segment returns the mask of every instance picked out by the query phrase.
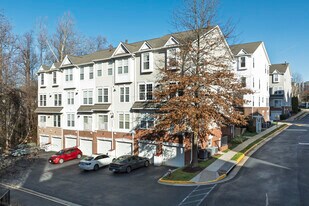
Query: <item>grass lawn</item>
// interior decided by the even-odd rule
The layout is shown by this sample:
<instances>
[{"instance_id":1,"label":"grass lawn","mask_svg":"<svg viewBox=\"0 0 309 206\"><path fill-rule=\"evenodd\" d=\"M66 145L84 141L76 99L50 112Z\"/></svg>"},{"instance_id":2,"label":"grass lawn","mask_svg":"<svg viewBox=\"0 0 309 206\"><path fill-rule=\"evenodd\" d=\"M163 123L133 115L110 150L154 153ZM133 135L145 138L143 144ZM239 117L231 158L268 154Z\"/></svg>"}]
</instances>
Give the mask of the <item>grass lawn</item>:
<instances>
[{"instance_id":1,"label":"grass lawn","mask_svg":"<svg viewBox=\"0 0 309 206\"><path fill-rule=\"evenodd\" d=\"M183 181L189 181L204 169L207 167L220 157L223 155L216 155L205 161L199 161L198 166L197 168L191 169L188 165L187 167L179 168L173 172L170 176L166 176L162 179L164 180Z\"/></svg>"}]
</instances>

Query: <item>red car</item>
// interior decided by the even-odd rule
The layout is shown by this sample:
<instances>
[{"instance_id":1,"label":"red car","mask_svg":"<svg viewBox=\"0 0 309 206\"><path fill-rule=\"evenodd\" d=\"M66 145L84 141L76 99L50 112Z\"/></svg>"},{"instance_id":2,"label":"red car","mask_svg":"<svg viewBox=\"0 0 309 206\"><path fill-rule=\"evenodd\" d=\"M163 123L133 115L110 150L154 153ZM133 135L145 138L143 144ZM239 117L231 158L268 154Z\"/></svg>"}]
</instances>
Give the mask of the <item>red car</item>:
<instances>
[{"instance_id":1,"label":"red car","mask_svg":"<svg viewBox=\"0 0 309 206\"><path fill-rule=\"evenodd\" d=\"M82 151L80 150L76 147L71 147L73 148L68 148L61 150L54 155L53 155L49 158L49 162L52 163L56 164L60 163L61 164L65 161L66 161L78 158L79 160L82 156Z\"/></svg>"}]
</instances>

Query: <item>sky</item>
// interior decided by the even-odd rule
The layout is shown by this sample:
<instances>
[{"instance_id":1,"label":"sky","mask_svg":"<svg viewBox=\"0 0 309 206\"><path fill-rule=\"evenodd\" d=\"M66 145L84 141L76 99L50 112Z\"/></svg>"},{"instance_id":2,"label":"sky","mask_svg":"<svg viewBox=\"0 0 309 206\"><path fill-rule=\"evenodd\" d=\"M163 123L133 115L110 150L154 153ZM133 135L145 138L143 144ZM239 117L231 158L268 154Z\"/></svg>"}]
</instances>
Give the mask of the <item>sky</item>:
<instances>
[{"instance_id":1,"label":"sky","mask_svg":"<svg viewBox=\"0 0 309 206\"><path fill-rule=\"evenodd\" d=\"M10 21L13 26L13 30L15 34L22 34L31 30L35 30L36 21L41 18L45 18L48 24L48 29L51 34L54 30L58 19L65 12L70 12L74 18L76 23L76 27L79 32L88 36L94 36L101 35L106 37L109 43L116 47L120 41L126 41L133 42L159 37L175 31L173 24L173 11L182 5L183 0L64 0L0 0L0 9ZM259 41L263 41L265 45L272 64L289 62L292 73L298 73L304 81L309 81L309 55L308 51L309 45L309 1L301 0L221 0L218 10L218 21L223 24L229 19L231 19L236 28L235 33L237 38L231 43L243 43Z\"/></svg>"}]
</instances>

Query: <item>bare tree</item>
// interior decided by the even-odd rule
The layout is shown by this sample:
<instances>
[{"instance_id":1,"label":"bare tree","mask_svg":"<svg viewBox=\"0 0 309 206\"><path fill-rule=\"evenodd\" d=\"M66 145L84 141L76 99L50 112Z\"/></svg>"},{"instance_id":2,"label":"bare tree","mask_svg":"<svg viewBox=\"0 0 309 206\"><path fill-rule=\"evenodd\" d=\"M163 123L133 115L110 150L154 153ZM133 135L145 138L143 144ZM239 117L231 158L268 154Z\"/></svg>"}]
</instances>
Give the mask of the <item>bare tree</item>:
<instances>
[{"instance_id":1,"label":"bare tree","mask_svg":"<svg viewBox=\"0 0 309 206\"><path fill-rule=\"evenodd\" d=\"M39 59L40 65L41 65L45 64L47 60L46 56L48 52L48 33L46 23L46 19L42 18L40 18L37 23L37 41L39 53Z\"/></svg>"},{"instance_id":2,"label":"bare tree","mask_svg":"<svg viewBox=\"0 0 309 206\"><path fill-rule=\"evenodd\" d=\"M178 28L190 31L176 34L180 41L180 47L174 50L176 52L167 60L168 64L167 68L162 68L158 77L158 84L160 85L155 91L155 99L161 105L160 112L156 114L157 124L156 126L157 130L172 130L171 133L182 133L190 134L192 154L191 167L197 167L197 154L199 142L207 141L210 135L214 135L214 130L226 124L246 124L245 117L234 107L241 106L245 102L242 96L251 92L243 87L237 78L231 67L232 55L229 50L219 27L213 27L217 4L217 0L193 0L191 1L186 1L186 6L182 11L177 14Z\"/></svg>"},{"instance_id":3,"label":"bare tree","mask_svg":"<svg viewBox=\"0 0 309 206\"><path fill-rule=\"evenodd\" d=\"M292 97L297 97L300 101L301 99L301 90L300 85L302 81L302 78L300 74L296 72L295 71L292 75Z\"/></svg>"}]
</instances>

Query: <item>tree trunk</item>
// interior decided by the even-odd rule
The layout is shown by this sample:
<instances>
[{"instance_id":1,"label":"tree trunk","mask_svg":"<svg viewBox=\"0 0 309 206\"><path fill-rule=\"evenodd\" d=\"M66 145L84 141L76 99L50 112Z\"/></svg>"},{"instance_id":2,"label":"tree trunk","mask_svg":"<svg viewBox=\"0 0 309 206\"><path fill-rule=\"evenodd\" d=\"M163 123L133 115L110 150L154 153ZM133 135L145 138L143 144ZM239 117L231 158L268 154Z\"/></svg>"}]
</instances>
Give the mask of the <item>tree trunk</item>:
<instances>
[{"instance_id":1,"label":"tree trunk","mask_svg":"<svg viewBox=\"0 0 309 206\"><path fill-rule=\"evenodd\" d=\"M192 151L192 155L191 164L190 163L191 168L197 167L198 165L198 134L197 132L193 132L192 135L191 147Z\"/></svg>"}]
</instances>

